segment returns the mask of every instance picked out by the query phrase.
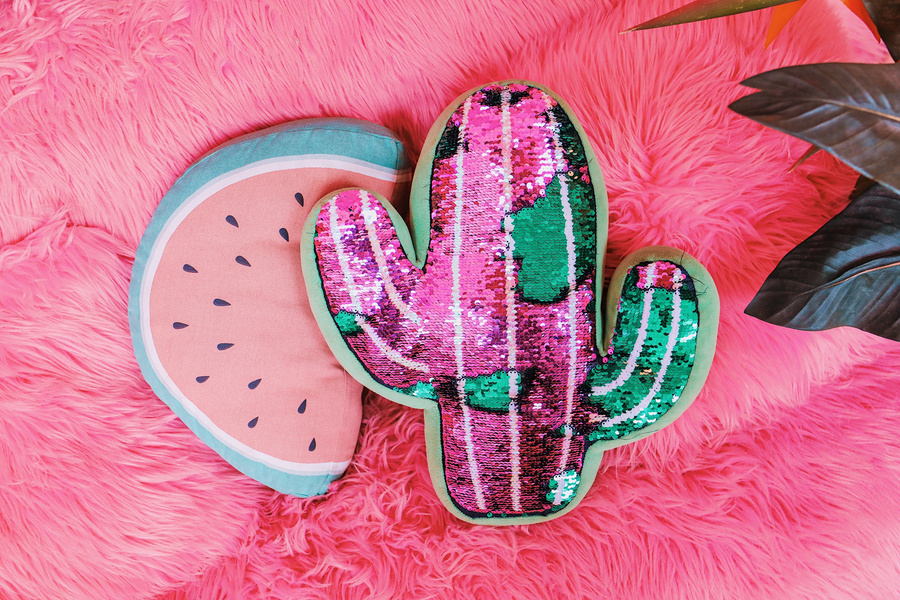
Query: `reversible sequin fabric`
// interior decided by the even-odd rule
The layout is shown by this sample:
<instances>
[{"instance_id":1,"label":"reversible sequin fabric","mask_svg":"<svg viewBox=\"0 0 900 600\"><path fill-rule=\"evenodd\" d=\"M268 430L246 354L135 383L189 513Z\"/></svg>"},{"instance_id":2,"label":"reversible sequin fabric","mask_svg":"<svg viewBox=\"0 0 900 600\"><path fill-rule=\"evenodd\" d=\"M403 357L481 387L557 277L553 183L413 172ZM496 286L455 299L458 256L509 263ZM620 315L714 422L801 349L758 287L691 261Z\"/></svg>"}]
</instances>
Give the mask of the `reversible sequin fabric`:
<instances>
[{"instance_id":1,"label":"reversible sequin fabric","mask_svg":"<svg viewBox=\"0 0 900 600\"><path fill-rule=\"evenodd\" d=\"M326 301L344 341L371 377L393 391L433 401L440 406L444 477L453 504L466 515L496 518L550 514L566 506L578 492L586 449L594 442L618 439L655 422L676 403L692 369L699 317L692 279L679 265L662 260L637 264L626 274L610 348L595 347L597 222L596 202L583 141L569 116L551 95L533 86L512 83L488 85L467 97L448 119L434 153L430 198L432 234L422 270L405 256L384 206L374 197L361 189L341 192L323 205L316 224L315 251Z\"/></svg>"}]
</instances>

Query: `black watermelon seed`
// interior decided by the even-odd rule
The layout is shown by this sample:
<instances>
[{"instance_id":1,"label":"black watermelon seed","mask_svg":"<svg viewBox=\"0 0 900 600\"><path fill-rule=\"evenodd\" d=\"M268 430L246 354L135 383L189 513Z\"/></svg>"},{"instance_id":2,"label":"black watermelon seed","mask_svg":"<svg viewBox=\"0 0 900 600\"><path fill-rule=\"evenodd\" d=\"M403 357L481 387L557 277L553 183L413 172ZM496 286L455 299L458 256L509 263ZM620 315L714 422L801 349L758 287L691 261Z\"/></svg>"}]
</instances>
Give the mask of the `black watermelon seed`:
<instances>
[{"instance_id":1,"label":"black watermelon seed","mask_svg":"<svg viewBox=\"0 0 900 600\"><path fill-rule=\"evenodd\" d=\"M173 328L177 330L183 329L189 326L188 325L188 324L181 322L174 322L173 324Z\"/></svg>"},{"instance_id":2,"label":"black watermelon seed","mask_svg":"<svg viewBox=\"0 0 900 600\"><path fill-rule=\"evenodd\" d=\"M306 410L307 406L307 401L305 398L302 403L299 405L297 413L303 414Z\"/></svg>"},{"instance_id":3,"label":"black watermelon seed","mask_svg":"<svg viewBox=\"0 0 900 600\"><path fill-rule=\"evenodd\" d=\"M231 343L220 343L217 345L217 349L221 351L226 350L230 348L235 344Z\"/></svg>"},{"instance_id":4,"label":"black watermelon seed","mask_svg":"<svg viewBox=\"0 0 900 600\"><path fill-rule=\"evenodd\" d=\"M231 215L227 215L225 220L231 225L235 227L239 227L238 223L235 217Z\"/></svg>"},{"instance_id":5,"label":"black watermelon seed","mask_svg":"<svg viewBox=\"0 0 900 600\"><path fill-rule=\"evenodd\" d=\"M261 378L253 381L248 384L248 388L252 390L257 388L261 381Z\"/></svg>"},{"instance_id":6,"label":"black watermelon seed","mask_svg":"<svg viewBox=\"0 0 900 600\"><path fill-rule=\"evenodd\" d=\"M299 206L304 206L304 198L302 194L303 193L297 192L294 197L295 197L296 201L301 205Z\"/></svg>"},{"instance_id":7,"label":"black watermelon seed","mask_svg":"<svg viewBox=\"0 0 900 600\"><path fill-rule=\"evenodd\" d=\"M315 451L316 447L316 442L315 438L313 438L309 445L309 451Z\"/></svg>"},{"instance_id":8,"label":"black watermelon seed","mask_svg":"<svg viewBox=\"0 0 900 600\"><path fill-rule=\"evenodd\" d=\"M235 259L237 263L248 267L251 266L248 260L242 256L238 255Z\"/></svg>"},{"instance_id":9,"label":"black watermelon seed","mask_svg":"<svg viewBox=\"0 0 900 600\"><path fill-rule=\"evenodd\" d=\"M278 231L281 236L285 241L289 241L289 234L286 228L282 228Z\"/></svg>"},{"instance_id":10,"label":"black watermelon seed","mask_svg":"<svg viewBox=\"0 0 900 600\"><path fill-rule=\"evenodd\" d=\"M198 273L197 269L192 266L189 264L184 264L182 269L186 272L191 273Z\"/></svg>"},{"instance_id":11,"label":"black watermelon seed","mask_svg":"<svg viewBox=\"0 0 900 600\"><path fill-rule=\"evenodd\" d=\"M207 376L200 376L196 377L196 381L199 383L203 383L209 379L209 378L208 374Z\"/></svg>"},{"instance_id":12,"label":"black watermelon seed","mask_svg":"<svg viewBox=\"0 0 900 600\"><path fill-rule=\"evenodd\" d=\"M224 300L217 298L213 301L213 305L222 307L226 306L230 306L230 303Z\"/></svg>"},{"instance_id":13,"label":"black watermelon seed","mask_svg":"<svg viewBox=\"0 0 900 600\"><path fill-rule=\"evenodd\" d=\"M249 428L253 428L257 425L259 418L260 417L255 417L250 421L248 422L248 426Z\"/></svg>"}]
</instances>

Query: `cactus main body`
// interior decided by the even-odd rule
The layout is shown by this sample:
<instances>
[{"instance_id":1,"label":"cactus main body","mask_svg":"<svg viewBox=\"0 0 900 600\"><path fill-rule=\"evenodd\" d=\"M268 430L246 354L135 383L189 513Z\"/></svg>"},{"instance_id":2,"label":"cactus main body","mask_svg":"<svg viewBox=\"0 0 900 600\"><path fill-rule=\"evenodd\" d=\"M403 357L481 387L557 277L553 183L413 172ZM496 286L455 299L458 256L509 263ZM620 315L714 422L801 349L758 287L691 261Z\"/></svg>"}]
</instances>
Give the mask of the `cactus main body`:
<instances>
[{"instance_id":1,"label":"cactus main body","mask_svg":"<svg viewBox=\"0 0 900 600\"><path fill-rule=\"evenodd\" d=\"M573 119L551 93L531 84L507 83L488 85L463 98L444 121L430 161L428 197L413 197L411 202L428 202L431 227L427 245L404 249L384 203L364 190L345 190L320 202L311 238L325 307L347 352L336 352L363 369L368 383L389 397L437 403L443 475L450 501L461 514L475 519L550 515L567 506L578 493L587 449L593 444L633 436L656 423L678 402L693 368L700 317L693 278L684 267L670 260L648 260L626 267L609 346L598 348L594 327L598 305L598 246L601 254L605 235L605 194L589 149Z\"/></svg>"}]
</instances>

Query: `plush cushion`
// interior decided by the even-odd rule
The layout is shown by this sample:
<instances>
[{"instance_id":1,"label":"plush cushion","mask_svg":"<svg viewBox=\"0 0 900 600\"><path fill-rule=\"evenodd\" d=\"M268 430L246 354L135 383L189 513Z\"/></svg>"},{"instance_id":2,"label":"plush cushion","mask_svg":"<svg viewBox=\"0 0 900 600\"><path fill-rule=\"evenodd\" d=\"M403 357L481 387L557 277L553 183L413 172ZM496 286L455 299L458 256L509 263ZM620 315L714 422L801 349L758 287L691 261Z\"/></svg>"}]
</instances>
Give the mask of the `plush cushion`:
<instances>
[{"instance_id":1,"label":"plush cushion","mask_svg":"<svg viewBox=\"0 0 900 600\"><path fill-rule=\"evenodd\" d=\"M559 516L577 505L594 479L603 450L639 439L667 425L687 408L700 389L711 363L718 320L717 291L707 271L683 252L663 247L647 248L625 259L612 278L604 329L599 308L607 227L606 191L589 142L568 107L548 90L523 82L502 82L471 91L451 105L431 130L415 174L411 199L412 236L399 215L375 190L345 190L325 197L315 208L304 229L303 266L314 312L336 355L354 376L386 397L425 410L429 464L438 494L448 508L463 519L485 523L527 523Z\"/></svg>"},{"instance_id":2,"label":"plush cushion","mask_svg":"<svg viewBox=\"0 0 900 600\"><path fill-rule=\"evenodd\" d=\"M231 141L194 163L163 198L142 239L134 265L130 293L129 315L135 352L144 375L158 396L206 443L240 471L281 492L304 496L321 494L348 466L356 445L361 417L361 386L348 376L331 354L310 312L300 268L299 241L304 219L317 198L341 188L363 186L390 198L402 198L408 189L409 169L401 142L382 127L349 119L309 119L286 124Z\"/></svg>"}]
</instances>

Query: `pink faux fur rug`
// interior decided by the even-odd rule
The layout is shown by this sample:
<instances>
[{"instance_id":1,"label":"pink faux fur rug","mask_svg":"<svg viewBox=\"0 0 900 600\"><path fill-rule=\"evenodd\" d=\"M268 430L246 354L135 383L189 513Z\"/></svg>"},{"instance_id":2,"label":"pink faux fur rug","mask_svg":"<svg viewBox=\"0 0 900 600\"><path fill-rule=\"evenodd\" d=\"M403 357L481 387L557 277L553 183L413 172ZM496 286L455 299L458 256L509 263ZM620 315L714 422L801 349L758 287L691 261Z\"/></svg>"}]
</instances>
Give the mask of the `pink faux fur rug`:
<instances>
[{"instance_id":1,"label":"pink faux fur rug","mask_svg":"<svg viewBox=\"0 0 900 600\"><path fill-rule=\"evenodd\" d=\"M885 54L849 10L824 0L810 2L768 51L762 48L768 13L756 13L694 25L622 36L618 31L684 2L492 0L380 1L10 0L0 10L0 599L25 599L466 598L569 599L895 599L900 589L900 345L849 329L807 334L770 326L742 314L743 308L780 257L844 206L855 174L822 152L791 174L786 171L807 145L728 112L725 105L745 92L739 80L782 65L839 60L884 61ZM347 475L323 499L305 500L280 495L239 474L195 438L145 385L131 351L126 315L126 289L135 248L161 196L190 163L229 137L309 115L361 117L390 127L417 153L432 122L451 99L475 85L506 78L524 78L545 84L569 102L585 126L602 165L611 199L610 263L642 245L669 244L694 253L717 279L723 310L718 353L704 393L675 425L641 442L607 453L596 483L578 509L550 523L493 529L458 522L438 502L427 474L421 413L376 398L368 398L358 454Z\"/></svg>"}]
</instances>

